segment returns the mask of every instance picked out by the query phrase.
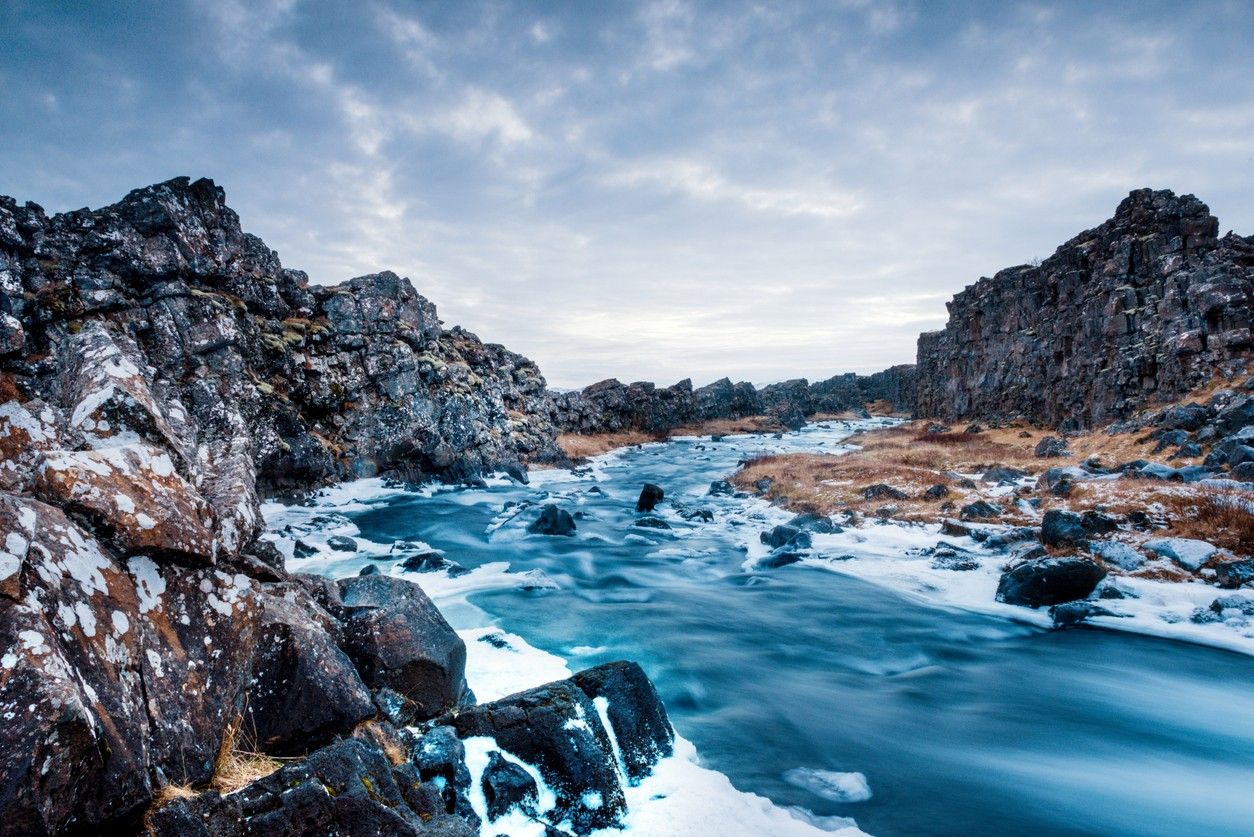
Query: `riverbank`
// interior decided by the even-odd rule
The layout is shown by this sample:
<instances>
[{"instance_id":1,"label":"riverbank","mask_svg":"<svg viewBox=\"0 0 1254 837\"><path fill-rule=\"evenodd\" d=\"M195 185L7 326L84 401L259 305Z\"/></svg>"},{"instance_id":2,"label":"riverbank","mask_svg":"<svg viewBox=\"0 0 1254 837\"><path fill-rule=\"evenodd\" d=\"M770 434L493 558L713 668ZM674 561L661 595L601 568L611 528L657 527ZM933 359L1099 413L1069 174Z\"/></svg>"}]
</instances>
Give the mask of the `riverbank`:
<instances>
[{"instance_id":1,"label":"riverbank","mask_svg":"<svg viewBox=\"0 0 1254 837\"><path fill-rule=\"evenodd\" d=\"M749 561L776 562L793 555L809 559L823 556L833 568L940 602L1044 624L1092 623L1254 652L1254 599L1249 590L1254 573L1254 486L1206 468L1202 448L1160 444L1163 436L1143 432L1069 434L1065 439L1022 423L957 431L918 421L850 436L843 454L805 453L757 456L743 463L729 483L793 513L835 522L835 532L804 532L802 550L787 528L757 548ZM1067 590L1020 594L1026 577L1028 588L1073 583Z\"/></svg>"}]
</instances>

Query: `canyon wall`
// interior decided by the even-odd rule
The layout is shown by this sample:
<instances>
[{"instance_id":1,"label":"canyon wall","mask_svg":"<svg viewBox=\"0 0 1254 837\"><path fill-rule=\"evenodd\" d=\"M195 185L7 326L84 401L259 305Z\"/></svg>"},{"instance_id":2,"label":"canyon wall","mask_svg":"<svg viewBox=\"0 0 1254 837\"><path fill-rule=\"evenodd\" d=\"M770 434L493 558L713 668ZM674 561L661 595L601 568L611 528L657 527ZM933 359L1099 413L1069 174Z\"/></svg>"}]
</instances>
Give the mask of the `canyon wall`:
<instances>
[{"instance_id":1,"label":"canyon wall","mask_svg":"<svg viewBox=\"0 0 1254 837\"><path fill-rule=\"evenodd\" d=\"M1038 266L1013 266L968 287L948 303L949 319L945 329L921 335L918 342L916 415L947 419L1027 417L1050 425L1092 426L1123 418L1145 406L1177 399L1212 378L1217 372L1250 356L1254 315L1254 238L1218 234L1218 222L1204 203L1192 196L1141 188L1121 202L1112 219L1071 239Z\"/></svg>"}]
</instances>

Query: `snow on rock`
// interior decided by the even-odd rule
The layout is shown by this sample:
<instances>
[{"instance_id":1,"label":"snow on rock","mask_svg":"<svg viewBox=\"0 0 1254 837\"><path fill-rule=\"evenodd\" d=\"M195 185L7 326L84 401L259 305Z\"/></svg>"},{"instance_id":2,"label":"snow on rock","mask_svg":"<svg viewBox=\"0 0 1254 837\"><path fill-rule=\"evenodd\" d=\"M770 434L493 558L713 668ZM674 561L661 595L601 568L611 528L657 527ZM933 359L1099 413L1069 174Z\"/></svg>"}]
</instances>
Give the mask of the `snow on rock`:
<instances>
[{"instance_id":1,"label":"snow on rock","mask_svg":"<svg viewBox=\"0 0 1254 837\"><path fill-rule=\"evenodd\" d=\"M103 524L123 551L166 555L202 564L210 562L214 556L213 514L201 495L176 471L168 454L142 442L126 446L83 451L55 451L45 454L38 467L34 488L36 495L47 502L88 513Z\"/></svg>"}]
</instances>

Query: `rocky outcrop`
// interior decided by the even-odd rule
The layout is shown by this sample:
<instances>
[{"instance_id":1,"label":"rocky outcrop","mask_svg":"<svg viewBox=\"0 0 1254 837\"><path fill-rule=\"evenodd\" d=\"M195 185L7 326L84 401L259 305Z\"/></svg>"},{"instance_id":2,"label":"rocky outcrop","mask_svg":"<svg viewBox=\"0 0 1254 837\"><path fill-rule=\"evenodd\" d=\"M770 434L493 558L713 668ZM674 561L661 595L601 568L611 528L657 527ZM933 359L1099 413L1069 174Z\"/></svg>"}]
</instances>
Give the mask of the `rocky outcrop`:
<instances>
[{"instance_id":1,"label":"rocky outcrop","mask_svg":"<svg viewBox=\"0 0 1254 837\"><path fill-rule=\"evenodd\" d=\"M373 274L333 287L314 287L241 227L214 183L181 178L131 193L115 206L48 217L39 207L0 197L0 715L0 835L133 832L157 794L178 786L177 802L147 813L156 833L474 833L468 810L449 806L441 787L423 776L392 725L420 723L474 703L465 681L465 646L417 584L377 575L343 580L288 575L273 545L260 540L259 492L307 488L346 477L387 473L410 479L472 480L499 468L523 477L520 462L559 458L545 382L532 362L458 328L443 329L431 304L395 273ZM234 794L204 790L233 746L300 760Z\"/></svg>"},{"instance_id":2,"label":"rocky outcrop","mask_svg":"<svg viewBox=\"0 0 1254 837\"><path fill-rule=\"evenodd\" d=\"M310 285L302 272L285 268L261 240L244 232L220 189L210 181L181 178L133 192L114 206L47 217L38 206L0 197L0 314L5 319L0 364L20 403L61 412L50 419L74 436L67 447L113 435L120 421L157 449L167 449L213 506L229 499L248 505L247 491L232 497L232 484L270 489L299 488L340 478L394 472L406 477L465 479L527 459L560 459L545 412L546 384L533 362L460 329L443 330L435 309L407 280L385 271L329 287Z\"/></svg>"},{"instance_id":3,"label":"rocky outcrop","mask_svg":"<svg viewBox=\"0 0 1254 837\"><path fill-rule=\"evenodd\" d=\"M1051 425L1091 426L1123 418L1149 403L1176 400L1206 381L1227 364L1247 357L1254 346L1254 238L1218 234L1218 221L1197 197L1144 189L1131 192L1109 221L1070 240L1039 265L1008 268L965 289L950 302L946 329L921 335L918 345L918 389L916 414L950 419L1027 417Z\"/></svg>"}]
</instances>

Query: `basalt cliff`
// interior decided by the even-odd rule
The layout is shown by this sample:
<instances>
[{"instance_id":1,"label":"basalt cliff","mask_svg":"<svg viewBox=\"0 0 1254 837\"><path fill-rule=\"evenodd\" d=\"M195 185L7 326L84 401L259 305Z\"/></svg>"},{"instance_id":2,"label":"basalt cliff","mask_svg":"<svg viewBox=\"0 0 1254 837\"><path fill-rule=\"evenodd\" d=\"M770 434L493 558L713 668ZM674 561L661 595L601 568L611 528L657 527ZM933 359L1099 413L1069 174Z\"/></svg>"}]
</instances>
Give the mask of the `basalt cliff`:
<instances>
[{"instance_id":1,"label":"basalt cliff","mask_svg":"<svg viewBox=\"0 0 1254 837\"><path fill-rule=\"evenodd\" d=\"M916 415L953 420L1025 417L1052 426L1091 427L1123 419L1148 406L1177 400L1233 364L1242 365L1254 347L1254 237L1218 236L1219 224L1206 205L1193 196L1141 188L1121 201L1112 219L1073 238L1040 264L1007 268L966 288L948 304L949 320L944 330L922 334L918 341Z\"/></svg>"}]
</instances>

